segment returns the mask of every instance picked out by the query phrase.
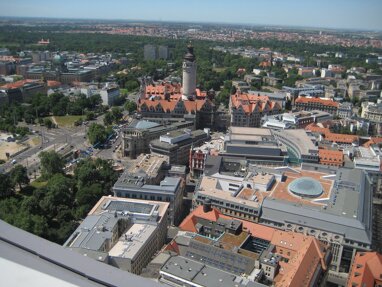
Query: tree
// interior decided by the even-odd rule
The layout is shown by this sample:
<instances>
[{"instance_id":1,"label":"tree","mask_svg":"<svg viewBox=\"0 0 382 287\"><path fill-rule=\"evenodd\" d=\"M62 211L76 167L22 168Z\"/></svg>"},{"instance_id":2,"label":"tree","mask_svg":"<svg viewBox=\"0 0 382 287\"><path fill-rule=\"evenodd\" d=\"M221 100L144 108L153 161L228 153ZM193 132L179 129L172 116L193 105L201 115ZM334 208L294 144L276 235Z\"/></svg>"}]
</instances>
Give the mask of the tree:
<instances>
[{"instance_id":1,"label":"tree","mask_svg":"<svg viewBox=\"0 0 382 287\"><path fill-rule=\"evenodd\" d=\"M51 119L49 118L45 118L44 121L44 125L49 129L51 129L53 127L53 123Z\"/></svg>"},{"instance_id":2,"label":"tree","mask_svg":"<svg viewBox=\"0 0 382 287\"><path fill-rule=\"evenodd\" d=\"M0 198L3 198L8 197L14 194L12 183L9 176L6 174L1 174L0 172Z\"/></svg>"},{"instance_id":3,"label":"tree","mask_svg":"<svg viewBox=\"0 0 382 287\"><path fill-rule=\"evenodd\" d=\"M137 104L133 101L128 100L125 104L124 106L125 110L126 110L130 113L134 112L134 110L135 112L137 108Z\"/></svg>"},{"instance_id":4,"label":"tree","mask_svg":"<svg viewBox=\"0 0 382 287\"><path fill-rule=\"evenodd\" d=\"M123 114L120 108L118 107L113 107L111 110L112 115L114 119L114 120L116 123L119 122L123 115Z\"/></svg>"},{"instance_id":5,"label":"tree","mask_svg":"<svg viewBox=\"0 0 382 287\"><path fill-rule=\"evenodd\" d=\"M104 125L108 126L112 124L114 119L112 114L111 112L107 112L104 117L103 122L104 120Z\"/></svg>"},{"instance_id":6,"label":"tree","mask_svg":"<svg viewBox=\"0 0 382 287\"><path fill-rule=\"evenodd\" d=\"M106 141L108 134L104 126L96 123L92 123L89 128L88 131L88 138L90 143L94 145L94 144L99 143L103 143Z\"/></svg>"},{"instance_id":7,"label":"tree","mask_svg":"<svg viewBox=\"0 0 382 287\"><path fill-rule=\"evenodd\" d=\"M135 90L139 88L139 83L135 80L130 80L125 83L125 87L129 92L130 90L130 92Z\"/></svg>"},{"instance_id":8,"label":"tree","mask_svg":"<svg viewBox=\"0 0 382 287\"><path fill-rule=\"evenodd\" d=\"M94 120L96 117L94 112L90 111L86 112L86 119L87 121Z\"/></svg>"},{"instance_id":9,"label":"tree","mask_svg":"<svg viewBox=\"0 0 382 287\"><path fill-rule=\"evenodd\" d=\"M63 173L64 163L64 162L59 154L54 151L44 151L40 153L39 157L41 162L41 166L42 176L43 178L47 179L54 175L54 174Z\"/></svg>"},{"instance_id":10,"label":"tree","mask_svg":"<svg viewBox=\"0 0 382 287\"><path fill-rule=\"evenodd\" d=\"M236 94L237 90L235 86L232 86L230 92L231 96L232 95Z\"/></svg>"},{"instance_id":11,"label":"tree","mask_svg":"<svg viewBox=\"0 0 382 287\"><path fill-rule=\"evenodd\" d=\"M86 186L89 186L89 183L97 183L101 184L104 195L108 195L110 191L112 186L117 179L118 175L113 169L111 164L108 161L97 158L96 160L90 159L85 160L80 162L74 172L74 179L75 177L77 187L79 190Z\"/></svg>"},{"instance_id":12,"label":"tree","mask_svg":"<svg viewBox=\"0 0 382 287\"><path fill-rule=\"evenodd\" d=\"M22 190L22 186L27 184L29 183L29 179L27 173L27 169L23 166L19 164L18 163L10 172L10 179L12 184L14 185L18 185L20 190Z\"/></svg>"}]
</instances>

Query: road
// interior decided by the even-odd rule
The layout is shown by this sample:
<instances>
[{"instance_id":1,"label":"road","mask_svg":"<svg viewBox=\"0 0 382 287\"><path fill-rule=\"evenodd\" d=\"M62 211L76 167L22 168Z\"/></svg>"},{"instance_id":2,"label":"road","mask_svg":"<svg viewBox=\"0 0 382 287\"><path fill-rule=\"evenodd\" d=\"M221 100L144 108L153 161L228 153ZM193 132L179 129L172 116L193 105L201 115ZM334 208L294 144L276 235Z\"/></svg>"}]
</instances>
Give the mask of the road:
<instances>
[{"instance_id":1,"label":"road","mask_svg":"<svg viewBox=\"0 0 382 287\"><path fill-rule=\"evenodd\" d=\"M48 129L44 126L26 125L31 131L33 131L41 137L41 144L37 146L28 149L14 157L0 167L0 172L9 172L14 165L10 162L16 159L16 163L27 167L28 173L32 178L38 176L40 163L39 154L43 151L55 150L57 152L63 155L71 151L80 150L85 150L90 146L86 141L87 126L83 125L75 127L60 127L52 129ZM102 149L95 149L92 155L104 159L121 160L118 155L117 151L121 144L120 129L116 129L118 136L118 138L111 141L110 148ZM99 116L96 120L89 123L96 122L103 125L103 116Z\"/></svg>"},{"instance_id":2,"label":"road","mask_svg":"<svg viewBox=\"0 0 382 287\"><path fill-rule=\"evenodd\" d=\"M86 128L85 126L66 128L62 128L48 129L42 126L36 126L28 125L29 129L37 132L41 137L41 145L30 148L23 152L11 158L17 161L17 163L27 167L29 175L35 173L39 166L39 159L38 155L43 151L54 150L60 153L67 152L71 150L82 149L86 148L86 142L85 138ZM13 166L11 160L1 166L2 172L8 172Z\"/></svg>"}]
</instances>

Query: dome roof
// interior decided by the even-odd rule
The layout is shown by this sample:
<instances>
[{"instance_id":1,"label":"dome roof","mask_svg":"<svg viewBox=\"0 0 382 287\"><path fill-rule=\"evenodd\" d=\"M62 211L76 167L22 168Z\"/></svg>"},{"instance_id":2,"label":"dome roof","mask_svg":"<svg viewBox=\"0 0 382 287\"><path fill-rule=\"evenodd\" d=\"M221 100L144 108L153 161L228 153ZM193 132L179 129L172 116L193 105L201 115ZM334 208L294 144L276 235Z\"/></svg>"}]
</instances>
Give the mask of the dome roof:
<instances>
[{"instance_id":1,"label":"dome roof","mask_svg":"<svg viewBox=\"0 0 382 287\"><path fill-rule=\"evenodd\" d=\"M53 62L57 64L61 64L64 60L62 56L61 55L57 53L53 58Z\"/></svg>"},{"instance_id":2,"label":"dome roof","mask_svg":"<svg viewBox=\"0 0 382 287\"><path fill-rule=\"evenodd\" d=\"M292 181L288 186L288 190L292 193L299 196L304 197L313 197L311 198L319 197L323 192L323 188L320 182L312 178L308 177L302 177Z\"/></svg>"}]
</instances>

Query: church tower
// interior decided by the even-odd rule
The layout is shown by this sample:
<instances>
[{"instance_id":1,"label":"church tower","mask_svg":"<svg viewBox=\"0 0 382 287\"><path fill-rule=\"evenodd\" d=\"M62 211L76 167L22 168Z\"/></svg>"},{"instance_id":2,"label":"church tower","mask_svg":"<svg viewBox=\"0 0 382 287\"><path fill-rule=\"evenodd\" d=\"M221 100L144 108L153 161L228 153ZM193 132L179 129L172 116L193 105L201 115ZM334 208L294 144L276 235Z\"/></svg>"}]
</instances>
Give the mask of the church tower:
<instances>
[{"instance_id":1,"label":"church tower","mask_svg":"<svg viewBox=\"0 0 382 287\"><path fill-rule=\"evenodd\" d=\"M195 56L193 51L193 47L190 43L187 47L187 52L184 57L183 66L183 99L193 100L196 96L196 67Z\"/></svg>"}]
</instances>

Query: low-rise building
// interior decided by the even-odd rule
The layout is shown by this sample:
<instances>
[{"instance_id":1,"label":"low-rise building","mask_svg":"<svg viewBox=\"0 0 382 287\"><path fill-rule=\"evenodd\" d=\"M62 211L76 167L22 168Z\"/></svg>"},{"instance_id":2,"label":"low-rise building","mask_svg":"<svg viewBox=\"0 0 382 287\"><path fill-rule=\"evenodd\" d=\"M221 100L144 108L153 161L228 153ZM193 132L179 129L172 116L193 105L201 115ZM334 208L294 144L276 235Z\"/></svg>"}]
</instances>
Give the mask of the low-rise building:
<instances>
[{"instance_id":1,"label":"low-rise building","mask_svg":"<svg viewBox=\"0 0 382 287\"><path fill-rule=\"evenodd\" d=\"M377 103L367 102L363 102L362 105L362 110L361 117L368 120L372 122L381 123L382 121L382 102Z\"/></svg>"},{"instance_id":2,"label":"low-rise building","mask_svg":"<svg viewBox=\"0 0 382 287\"><path fill-rule=\"evenodd\" d=\"M334 100L323 98L301 97L300 97L295 100L295 107L299 110L308 111L317 110L324 111L330 113L334 115L337 114L339 103L332 101Z\"/></svg>"},{"instance_id":3,"label":"low-rise building","mask_svg":"<svg viewBox=\"0 0 382 287\"><path fill-rule=\"evenodd\" d=\"M373 145L369 147L355 147L354 149L353 160L355 169L356 168L365 170L369 172L373 172L380 173L382 169L382 162L381 160L382 156L382 152L378 145Z\"/></svg>"},{"instance_id":4,"label":"low-rise building","mask_svg":"<svg viewBox=\"0 0 382 287\"><path fill-rule=\"evenodd\" d=\"M147 201L103 196L93 208L85 219L64 244L65 247L82 254L86 256L136 274L140 274L141 270L147 265L156 251L160 249L165 242L167 231L167 211L169 203L157 201Z\"/></svg>"},{"instance_id":5,"label":"low-rise building","mask_svg":"<svg viewBox=\"0 0 382 287\"><path fill-rule=\"evenodd\" d=\"M279 114L280 115L267 116L263 117L262 122L263 122L262 127L274 129L304 128L311 123L317 123L322 122L333 119L333 115L327 112L316 110L306 112L308 111L301 111Z\"/></svg>"},{"instance_id":6,"label":"low-rise building","mask_svg":"<svg viewBox=\"0 0 382 287\"><path fill-rule=\"evenodd\" d=\"M342 167L344 163L344 156L342 151L325 149L319 149L319 163L325 165Z\"/></svg>"},{"instance_id":7,"label":"low-rise building","mask_svg":"<svg viewBox=\"0 0 382 287\"><path fill-rule=\"evenodd\" d=\"M337 111L337 116L340 118L351 118L351 117L353 114L353 104L350 102L346 102L339 104Z\"/></svg>"}]
</instances>

